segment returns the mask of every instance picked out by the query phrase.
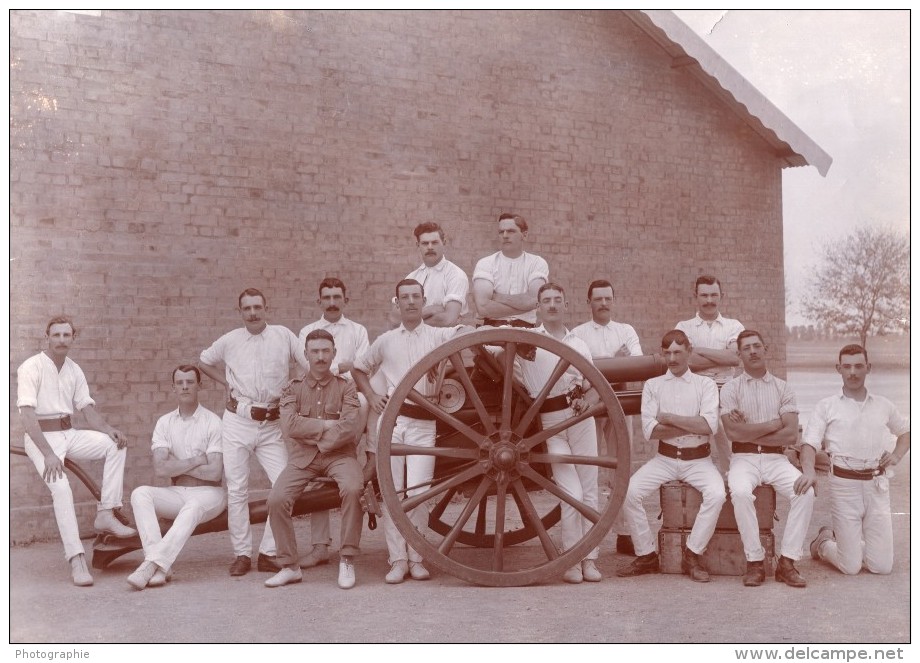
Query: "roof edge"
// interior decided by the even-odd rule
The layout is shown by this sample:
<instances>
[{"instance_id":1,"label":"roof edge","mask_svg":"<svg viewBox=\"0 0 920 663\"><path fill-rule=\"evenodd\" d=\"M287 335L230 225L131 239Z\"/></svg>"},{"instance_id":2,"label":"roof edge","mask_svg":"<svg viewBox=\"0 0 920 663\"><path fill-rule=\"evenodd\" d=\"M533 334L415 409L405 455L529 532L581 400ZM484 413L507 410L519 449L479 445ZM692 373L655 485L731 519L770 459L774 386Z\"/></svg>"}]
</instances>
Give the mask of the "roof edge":
<instances>
[{"instance_id":1,"label":"roof edge","mask_svg":"<svg viewBox=\"0 0 920 663\"><path fill-rule=\"evenodd\" d=\"M673 66L682 68L699 80L743 119L757 133L775 148L778 157L785 160L785 166L813 166L825 177L834 159L826 152L698 35L670 10L626 10L622 12L647 34L673 58Z\"/></svg>"}]
</instances>

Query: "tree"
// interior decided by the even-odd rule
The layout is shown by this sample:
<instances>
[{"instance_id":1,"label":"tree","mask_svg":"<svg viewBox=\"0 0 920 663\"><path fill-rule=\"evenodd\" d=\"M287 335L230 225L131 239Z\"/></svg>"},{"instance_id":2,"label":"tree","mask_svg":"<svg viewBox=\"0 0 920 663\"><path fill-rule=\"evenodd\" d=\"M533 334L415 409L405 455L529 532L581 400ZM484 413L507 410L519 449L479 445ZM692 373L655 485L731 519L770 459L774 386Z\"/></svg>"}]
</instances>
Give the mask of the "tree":
<instances>
[{"instance_id":1,"label":"tree","mask_svg":"<svg viewBox=\"0 0 920 663\"><path fill-rule=\"evenodd\" d=\"M857 334L864 348L868 335L880 335L899 330L909 330L910 305L909 300L910 244L908 235L888 229L861 227L845 238L831 242L824 248L819 262L810 281L808 295L803 298L802 308L805 315L839 334Z\"/></svg>"}]
</instances>

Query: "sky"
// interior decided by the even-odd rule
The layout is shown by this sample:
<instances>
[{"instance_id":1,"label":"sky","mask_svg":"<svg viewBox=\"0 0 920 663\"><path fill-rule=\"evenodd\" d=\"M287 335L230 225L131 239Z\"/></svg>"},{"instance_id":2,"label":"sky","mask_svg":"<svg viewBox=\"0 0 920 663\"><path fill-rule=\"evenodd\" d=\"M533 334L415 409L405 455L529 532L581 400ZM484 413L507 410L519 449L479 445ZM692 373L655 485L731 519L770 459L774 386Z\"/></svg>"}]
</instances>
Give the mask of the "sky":
<instances>
[{"instance_id":1,"label":"sky","mask_svg":"<svg viewBox=\"0 0 920 663\"><path fill-rule=\"evenodd\" d=\"M910 15L909 11L675 10L677 15L827 153L834 159L826 178L813 167L786 168L783 173L785 263L787 278L787 325L806 323L797 306L807 287L808 275L814 270L823 242L844 237L860 225L887 227L905 232L909 230L910 168Z\"/></svg>"}]
</instances>

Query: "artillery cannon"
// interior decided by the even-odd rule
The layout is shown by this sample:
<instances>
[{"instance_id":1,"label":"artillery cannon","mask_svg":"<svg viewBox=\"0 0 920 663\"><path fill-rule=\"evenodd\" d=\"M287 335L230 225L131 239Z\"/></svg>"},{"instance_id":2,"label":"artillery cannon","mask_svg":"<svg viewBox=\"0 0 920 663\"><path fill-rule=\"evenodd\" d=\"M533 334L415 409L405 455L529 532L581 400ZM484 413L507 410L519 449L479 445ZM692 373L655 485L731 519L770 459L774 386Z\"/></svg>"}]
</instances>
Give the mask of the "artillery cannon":
<instances>
[{"instance_id":1,"label":"artillery cannon","mask_svg":"<svg viewBox=\"0 0 920 663\"><path fill-rule=\"evenodd\" d=\"M624 501L630 470L630 448L625 415L640 412L641 391L614 390L612 384L640 381L665 373L667 367L659 355L604 359L591 362L554 338L527 330L503 327L482 329L455 337L420 360L398 385L380 419L377 466L379 493L402 536L434 567L468 582L490 586L518 586L548 580L578 562L605 537ZM551 388L571 365L580 372L600 397L595 406L543 431L538 414ZM598 511L567 495L552 480L553 464L588 464L615 470L613 490ZM590 417L607 417L610 421L605 450L596 457L548 454L545 440ZM436 445L429 448L392 444L392 434L401 403L410 402L430 413L438 423ZM520 347L529 345L544 349L559 358L546 386L533 399L515 376L515 358ZM410 497L395 489L390 459L414 456L435 457L434 478L421 492ZM548 531L561 519L559 500L569 503L594 525L574 547L564 551ZM138 537L123 539L101 534L94 540L92 566L101 570L121 555L142 548ZM295 501L294 516L339 507L340 499L336 486L322 483ZM428 499L434 504L429 519L430 531L424 537L409 520L407 512ZM98 501L101 491L90 476L78 464L65 459L65 467L84 483ZM437 399L431 401L414 388L428 374L438 375ZM227 530L227 512L197 526L194 535ZM250 522L259 524L268 518L265 499L250 502ZM11 446L11 453L25 455L23 448ZM521 545L537 538L539 546Z\"/></svg>"}]
</instances>

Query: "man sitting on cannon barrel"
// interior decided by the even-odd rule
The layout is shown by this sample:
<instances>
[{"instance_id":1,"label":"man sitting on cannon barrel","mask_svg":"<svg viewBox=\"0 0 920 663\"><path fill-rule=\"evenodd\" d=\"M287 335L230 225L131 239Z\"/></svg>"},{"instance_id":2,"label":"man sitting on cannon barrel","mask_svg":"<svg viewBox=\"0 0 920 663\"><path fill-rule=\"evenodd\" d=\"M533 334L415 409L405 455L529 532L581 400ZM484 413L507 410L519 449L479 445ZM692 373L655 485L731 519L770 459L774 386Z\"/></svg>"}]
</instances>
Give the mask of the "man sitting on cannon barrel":
<instances>
[{"instance_id":1,"label":"man sitting on cannon barrel","mask_svg":"<svg viewBox=\"0 0 920 663\"><path fill-rule=\"evenodd\" d=\"M172 386L178 401L178 408L158 419L152 438L154 472L158 477L170 479L171 486L140 486L132 492L131 503L144 551L145 560L126 581L137 590L164 585L169 578L172 565L198 525L221 514L227 505L226 491L221 484L223 462L220 418L200 404L198 394L201 384L201 373L195 365L180 365L172 372ZM166 535L161 534L158 517L174 519Z\"/></svg>"},{"instance_id":2,"label":"man sitting on cannon barrel","mask_svg":"<svg viewBox=\"0 0 920 663\"><path fill-rule=\"evenodd\" d=\"M289 460L275 482L268 498L269 519L275 536L278 562L283 568L264 583L270 588L301 582L302 576L291 513L295 501L313 479L322 476L332 477L337 483L341 499L341 545L338 585L345 590L355 585L353 558L359 551L363 512L360 501L363 487L362 469L358 461L356 448L360 405L353 382L330 372L336 352L334 339L328 331L316 328L307 334L305 340L305 355L310 369L300 378L294 379L283 388L280 401L282 431L289 445Z\"/></svg>"}]
</instances>

